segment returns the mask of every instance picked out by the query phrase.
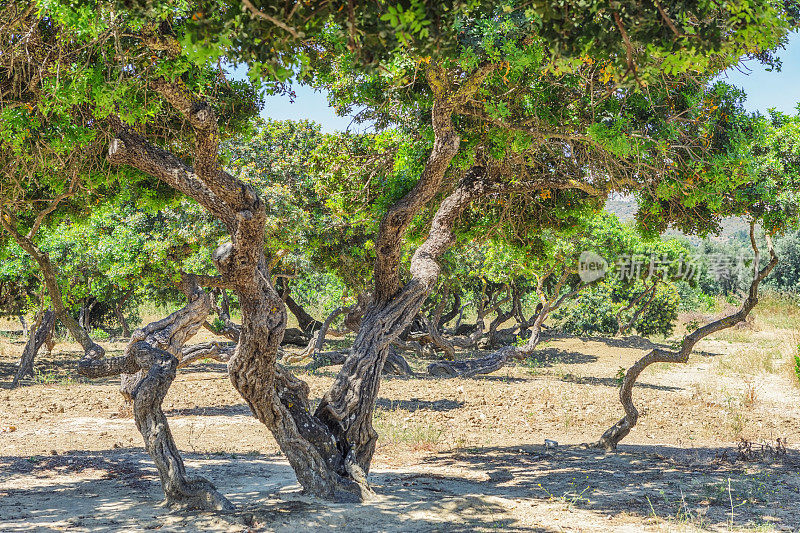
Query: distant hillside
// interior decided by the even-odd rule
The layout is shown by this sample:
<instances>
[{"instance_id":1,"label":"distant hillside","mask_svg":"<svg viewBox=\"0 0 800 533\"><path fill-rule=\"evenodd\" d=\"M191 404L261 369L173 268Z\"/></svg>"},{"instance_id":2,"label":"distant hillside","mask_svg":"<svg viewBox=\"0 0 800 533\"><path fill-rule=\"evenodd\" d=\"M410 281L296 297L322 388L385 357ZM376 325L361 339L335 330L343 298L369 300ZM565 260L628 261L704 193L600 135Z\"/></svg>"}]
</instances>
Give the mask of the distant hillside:
<instances>
[{"instance_id":1,"label":"distant hillside","mask_svg":"<svg viewBox=\"0 0 800 533\"><path fill-rule=\"evenodd\" d=\"M606 203L605 210L616 215L622 222L632 221L638 208L635 198L628 196L617 196L609 199ZM708 237L712 240L726 242L734 238L737 234L742 233L746 235L749 231L749 225L742 217L728 217L722 220L722 228L719 235ZM663 234L666 236L686 236L691 240L697 242L701 240L693 236L687 236L677 230L669 229Z\"/></svg>"}]
</instances>

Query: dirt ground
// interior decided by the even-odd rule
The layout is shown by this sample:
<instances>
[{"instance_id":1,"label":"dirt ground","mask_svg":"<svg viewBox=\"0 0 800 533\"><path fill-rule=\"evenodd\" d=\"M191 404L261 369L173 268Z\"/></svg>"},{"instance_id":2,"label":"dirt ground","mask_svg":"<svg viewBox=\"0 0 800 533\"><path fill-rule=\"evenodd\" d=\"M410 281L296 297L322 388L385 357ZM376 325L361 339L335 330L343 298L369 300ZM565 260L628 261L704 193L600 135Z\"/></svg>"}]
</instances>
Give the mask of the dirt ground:
<instances>
[{"instance_id":1,"label":"dirt ground","mask_svg":"<svg viewBox=\"0 0 800 533\"><path fill-rule=\"evenodd\" d=\"M617 452L608 454L579 445L594 440L623 414L617 399L617 372L639 358L652 344L638 337L615 339L552 336L534 359L476 379L385 378L375 414L380 440L370 476L379 498L363 505L332 504L304 496L269 432L254 419L227 379L223 364L203 363L181 370L163 405L173 433L191 474L207 476L239 509L234 514L174 512L160 505L163 497L156 472L144 450L129 409L117 391L118 380L85 381L74 374L78 346L65 343L38 362L36 378L27 387L7 389L24 340L8 335L0 339L0 530L140 531L144 529L229 531L481 531L800 531L800 392L787 362L797 344L795 321L783 316L745 331L732 330L703 342L689 364L652 366L641 377L634 396L643 416ZM330 367L310 374L297 371L318 398L329 385L338 367ZM123 343L104 343L111 353L123 350ZM428 361L410 359L413 367L422 372ZM738 451L740 438L754 444L748 451ZM778 437L787 444L785 453L776 450ZM557 446L545 446L545 439L557 441Z\"/></svg>"}]
</instances>

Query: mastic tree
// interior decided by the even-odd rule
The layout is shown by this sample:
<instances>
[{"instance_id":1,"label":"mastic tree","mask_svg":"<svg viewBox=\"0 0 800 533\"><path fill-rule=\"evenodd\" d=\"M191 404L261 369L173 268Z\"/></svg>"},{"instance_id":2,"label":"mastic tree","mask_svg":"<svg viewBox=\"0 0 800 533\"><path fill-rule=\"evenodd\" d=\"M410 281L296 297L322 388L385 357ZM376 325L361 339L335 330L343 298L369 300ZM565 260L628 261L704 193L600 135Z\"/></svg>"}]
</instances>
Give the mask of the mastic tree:
<instances>
[{"instance_id":1,"label":"mastic tree","mask_svg":"<svg viewBox=\"0 0 800 533\"><path fill-rule=\"evenodd\" d=\"M85 56L69 65L86 65L92 76L80 98L110 140L107 158L112 165L132 167L193 198L224 225L231 239L212 254L220 277L201 281L235 291L242 311L242 334L228 370L232 381L254 413L271 430L307 492L325 498L365 498L372 494L366 479L377 437L371 423L382 368L391 342L405 329L435 286L440 269L438 260L454 241L453 225L470 202L485 195L538 190L578 189L596 197L612 190L681 183L698 174L711 180L732 169L735 157L723 157L704 169L705 153L725 147L728 125L713 97L706 99L704 81L754 49L779 44L787 24L773 4L752 3L753 18L710 4L687 6L688 21L709 19L720 30L677 44L665 35L671 21L652 16L658 9L639 9L643 25L662 30L663 39L655 40L646 67L663 75L639 90L645 73L604 78L606 48L589 46L577 66L556 71L558 42L543 37L551 26L542 9L490 2L385 4L330 1L304 4L200 2L176 2L120 2L127 13L104 1L73 7L71 3L49 2L39 11L14 14L22 28L47 25L62 44L75 43ZM421 133L426 155L387 204L375 237L374 291L353 348L329 392L312 414L306 385L275 362L286 319L283 303L273 284L263 245L267 207L254 188L224 171L218 144L232 110L256 99L224 82L210 60L247 62L252 79L284 80L297 67L304 76L318 73L323 53L345 58L351 71L362 72L373 93L358 92L357 98L395 121L390 99L402 95L408 105L399 109L418 121L406 122ZM136 422L159 469L168 501L181 506L229 508L230 504L205 480L188 479L160 406L177 366L175 353L209 310L208 298L197 288L195 275L183 285L190 303L181 311L136 333L123 358L83 361L82 371L89 375L130 374ZM400 262L404 234L415 217L438 197L427 236L412 256L405 284L401 281ZM690 76L673 68L664 56L706 44L709 60ZM690 141L702 128L717 145ZM630 51L630 35L621 24L618 39ZM54 77L44 67L38 71L49 81Z\"/></svg>"},{"instance_id":2,"label":"mastic tree","mask_svg":"<svg viewBox=\"0 0 800 533\"><path fill-rule=\"evenodd\" d=\"M749 235L753 256L750 267L753 273L751 281L739 308L735 311L689 332L681 341L677 350L654 349L646 354L627 370L620 389L620 399L626 415L605 432L595 446L613 450L636 425L639 414L633 402L632 391L638 376L650 365L657 362L668 363L687 363L694 347L700 340L713 333L733 326L746 319L758 302L760 285L779 262L773 243L773 237L796 229L800 214L798 206L800 191L797 156L798 142L798 117L780 116L770 121L759 117L752 118L752 133L739 148L748 153L749 170L752 174L750 179L724 192L716 203L720 208L712 215L701 218L703 228L717 228L722 216L743 216L750 221ZM644 213L640 220L642 225L651 228L655 225L676 223L664 213L673 213L669 208L675 200L656 200L646 195L647 200L658 203L657 208ZM762 260L756 224L763 228L769 258L766 262Z\"/></svg>"}]
</instances>

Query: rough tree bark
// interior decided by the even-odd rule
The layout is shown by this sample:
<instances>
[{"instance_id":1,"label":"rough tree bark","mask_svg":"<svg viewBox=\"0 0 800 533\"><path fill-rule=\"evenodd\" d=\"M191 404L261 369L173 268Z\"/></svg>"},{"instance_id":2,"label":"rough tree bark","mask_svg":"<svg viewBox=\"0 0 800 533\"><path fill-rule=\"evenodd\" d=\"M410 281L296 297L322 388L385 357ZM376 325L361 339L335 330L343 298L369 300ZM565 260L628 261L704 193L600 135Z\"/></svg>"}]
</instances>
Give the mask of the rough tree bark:
<instances>
[{"instance_id":1,"label":"rough tree bark","mask_svg":"<svg viewBox=\"0 0 800 533\"><path fill-rule=\"evenodd\" d=\"M462 180L453 192L443 201L434 217L427 238L412 257L410 268L411 278L400 290L397 263L385 263L382 252L399 257L399 239L413 213L389 212L381 225L401 222L401 228L393 228L384 239L377 239L380 260L376 261L376 297L366 312L350 355L328 394L323 397L316 413L333 431L342 452L347 454L363 472L367 473L378 436L372 426L374 400L378 391L380 374L389 352L389 347L417 314L425 300L435 286L441 268L437 260L454 243L453 225L465 207L473 200L485 193L484 183L480 178L483 169L473 168ZM451 144L439 149L453 155L459 144L454 134Z\"/></svg>"},{"instance_id":2,"label":"rough tree bark","mask_svg":"<svg viewBox=\"0 0 800 533\"><path fill-rule=\"evenodd\" d=\"M760 269L760 254L755 237L755 224L751 221L750 230L751 246L754 252L754 276L747 295L738 311L699 328L685 336L678 351L673 351L656 348L649 352L628 369L620 389L619 397L626 415L605 432L593 446L612 451L637 423L639 414L633 402L632 391L638 377L649 365L660 362L667 363L687 363L695 345L705 337L720 330L732 327L745 319L758 302L758 291L761 281L768 276L778 261L769 233L766 238L770 259L764 267Z\"/></svg>"},{"instance_id":3,"label":"rough tree bark","mask_svg":"<svg viewBox=\"0 0 800 533\"><path fill-rule=\"evenodd\" d=\"M53 331L55 324L55 315L51 308L37 313L31 333L22 354L18 370L11 384L12 388L16 387L23 378L29 375L33 377L34 360L42 345L53 335Z\"/></svg>"},{"instance_id":4,"label":"rough tree bark","mask_svg":"<svg viewBox=\"0 0 800 533\"><path fill-rule=\"evenodd\" d=\"M206 342L206 343L197 344L183 347L181 351L181 355L178 366L178 369L188 366L197 360L206 359L212 359L221 362L227 363L233 355L235 348L235 343Z\"/></svg>"},{"instance_id":5,"label":"rough tree bark","mask_svg":"<svg viewBox=\"0 0 800 533\"><path fill-rule=\"evenodd\" d=\"M349 330L356 333L360 328L361 321L364 313L371 301L371 295L366 292L361 292L356 295L356 303L346 309L347 313L344 320L344 326Z\"/></svg>"},{"instance_id":6,"label":"rough tree bark","mask_svg":"<svg viewBox=\"0 0 800 533\"><path fill-rule=\"evenodd\" d=\"M179 367L179 357L183 359L183 347L187 340L196 334L212 308L210 295L198 287L195 279L190 275L183 278L181 288L187 296L187 305L163 319L149 324L134 331L123 356L98 360L85 357L79 364L79 373L90 378L120 375L122 395L132 401L136 425L143 437L146 450L156 464L168 506L176 508L215 510L233 510L233 506L209 481L201 477L191 478L187 476L184 464L175 444L161 406Z\"/></svg>"}]
</instances>

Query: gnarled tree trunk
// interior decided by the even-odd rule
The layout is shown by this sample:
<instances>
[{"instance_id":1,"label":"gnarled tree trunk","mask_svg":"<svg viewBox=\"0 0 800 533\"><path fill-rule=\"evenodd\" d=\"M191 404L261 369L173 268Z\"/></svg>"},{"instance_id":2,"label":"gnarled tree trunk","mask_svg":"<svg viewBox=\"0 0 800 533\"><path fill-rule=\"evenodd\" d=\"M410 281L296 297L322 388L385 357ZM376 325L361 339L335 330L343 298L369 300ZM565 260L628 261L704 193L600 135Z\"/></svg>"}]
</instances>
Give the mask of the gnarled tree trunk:
<instances>
[{"instance_id":1,"label":"gnarled tree trunk","mask_svg":"<svg viewBox=\"0 0 800 533\"><path fill-rule=\"evenodd\" d=\"M612 451L637 423L639 414L633 402L632 391L638 377L649 365L660 362L669 363L687 363L694 347L700 340L713 333L734 326L745 319L758 302L758 291L760 283L772 270L778 261L770 235L766 236L770 260L764 267L760 268L760 254L755 237L755 225L751 221L750 230L751 245L754 252L754 276L746 298L736 312L698 328L684 337L679 350L673 351L656 348L649 352L628 369L621 385L619 396L626 415L605 432L594 446Z\"/></svg>"},{"instance_id":2,"label":"gnarled tree trunk","mask_svg":"<svg viewBox=\"0 0 800 533\"><path fill-rule=\"evenodd\" d=\"M186 306L163 319L152 323L134 332L123 356L98 360L85 357L79 364L79 372L87 377L94 378L121 374L121 393L128 399L132 400L136 425L143 437L146 450L154 461L159 473L167 504L177 508L216 510L233 510L233 506L209 481L201 477L191 478L187 476L184 464L175 444L161 405L176 374L186 341L195 335L210 312L211 297L198 287L194 278L189 275L184 277L181 287L187 296L188 302Z\"/></svg>"},{"instance_id":3,"label":"gnarled tree trunk","mask_svg":"<svg viewBox=\"0 0 800 533\"><path fill-rule=\"evenodd\" d=\"M228 366L231 381L254 413L270 430L289 461L305 491L327 499L354 500L369 498L372 492L366 480L376 436L371 424L380 375L391 343L417 313L439 275L438 257L453 243L452 227L459 213L474 198L486 192L477 176L470 174L440 206L428 238L412 259L411 281L401 288L399 276L400 242L414 215L439 192L444 176L460 144L450 119L455 106L470 99L494 66L480 68L477 73L462 80L459 87L451 87L442 68L434 64L427 72L434 91L434 147L418 184L383 217L376 242L376 295L365 313L353 348L333 385L313 415L310 410L308 386L277 364L277 354L286 324L286 310L280 295L274 288L263 248L267 207L252 187L226 173L220 166L218 150L219 135L216 118L210 104L196 98L182 82L163 80L153 84L154 89L187 120L195 132L194 167L188 166L168 152L147 142L142 136L117 122L118 136L110 145L108 157L112 163L132 165L195 199L226 226L232 240L218 248L212 257L221 275L217 285L234 290L241 305L242 319L239 342ZM157 34L147 39L150 47L170 53L179 46L172 36Z\"/></svg>"},{"instance_id":4,"label":"gnarled tree trunk","mask_svg":"<svg viewBox=\"0 0 800 533\"><path fill-rule=\"evenodd\" d=\"M29 375L33 376L33 367L35 358L41 347L53 334L55 323L55 315L51 308L43 311L39 311L36 316L31 334L26 344L21 357L19 367L11 385L12 388L16 387L23 378Z\"/></svg>"},{"instance_id":5,"label":"gnarled tree trunk","mask_svg":"<svg viewBox=\"0 0 800 533\"><path fill-rule=\"evenodd\" d=\"M182 347L181 355L178 366L178 369L188 366L194 362L203 359L212 359L219 362L223 362L227 363L233 355L235 348L235 344L231 343L208 342L189 346Z\"/></svg>"}]
</instances>

